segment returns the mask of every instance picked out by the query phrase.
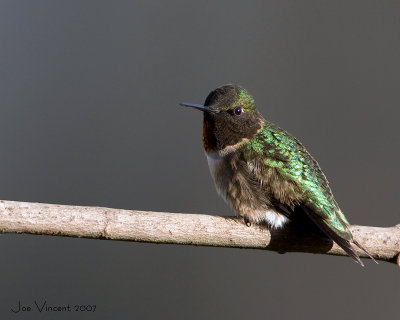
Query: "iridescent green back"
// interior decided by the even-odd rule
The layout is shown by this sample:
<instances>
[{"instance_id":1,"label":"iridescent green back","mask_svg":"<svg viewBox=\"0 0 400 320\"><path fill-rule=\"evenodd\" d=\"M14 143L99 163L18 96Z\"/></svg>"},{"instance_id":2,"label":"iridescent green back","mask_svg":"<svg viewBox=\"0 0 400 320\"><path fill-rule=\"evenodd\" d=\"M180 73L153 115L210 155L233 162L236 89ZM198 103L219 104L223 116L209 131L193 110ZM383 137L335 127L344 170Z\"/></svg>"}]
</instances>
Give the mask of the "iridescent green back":
<instances>
[{"instance_id":1,"label":"iridescent green back","mask_svg":"<svg viewBox=\"0 0 400 320\"><path fill-rule=\"evenodd\" d=\"M284 178L292 181L296 184L301 201L301 205L305 206L314 213L323 218L327 226L339 235L345 239L351 240L352 236L348 228L349 223L341 211L333 197L326 178L318 164L302 145L298 140L285 131L273 124L267 122L263 130L253 139L248 142L246 148L253 154L258 154L266 166L272 168L276 168Z\"/></svg>"}]
</instances>

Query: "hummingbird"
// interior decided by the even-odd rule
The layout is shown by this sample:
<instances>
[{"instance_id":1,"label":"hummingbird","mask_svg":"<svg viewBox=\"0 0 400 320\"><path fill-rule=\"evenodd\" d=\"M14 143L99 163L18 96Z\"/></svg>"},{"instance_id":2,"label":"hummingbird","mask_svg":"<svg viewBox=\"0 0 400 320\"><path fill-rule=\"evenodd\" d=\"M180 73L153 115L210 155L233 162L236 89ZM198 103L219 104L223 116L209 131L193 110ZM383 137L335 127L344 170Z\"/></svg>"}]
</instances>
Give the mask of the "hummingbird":
<instances>
[{"instance_id":1,"label":"hummingbird","mask_svg":"<svg viewBox=\"0 0 400 320\"><path fill-rule=\"evenodd\" d=\"M281 228L299 218L306 219L326 236L339 245L350 257L363 266L362 261L352 245L357 246L376 262L372 256L354 239L349 228L349 223L334 198L327 180L318 163L298 140L290 134L276 125L266 120L257 110L252 96L243 88L237 85L229 84L217 88L209 93L203 105L188 103L181 103L182 106L194 108L203 112L202 142L207 158L209 168L218 193L246 224L266 224L273 229Z\"/></svg>"}]
</instances>

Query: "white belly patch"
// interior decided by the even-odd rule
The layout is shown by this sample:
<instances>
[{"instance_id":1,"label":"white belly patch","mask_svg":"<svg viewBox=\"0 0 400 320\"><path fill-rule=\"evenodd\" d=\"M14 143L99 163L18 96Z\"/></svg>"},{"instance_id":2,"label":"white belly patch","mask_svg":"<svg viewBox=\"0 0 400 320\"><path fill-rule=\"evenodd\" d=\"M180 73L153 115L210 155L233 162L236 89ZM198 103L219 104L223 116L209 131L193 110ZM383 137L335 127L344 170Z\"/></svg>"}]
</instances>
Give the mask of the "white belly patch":
<instances>
[{"instance_id":1,"label":"white belly patch","mask_svg":"<svg viewBox=\"0 0 400 320\"><path fill-rule=\"evenodd\" d=\"M277 214L274 210L267 210L265 213L265 220L274 228L281 228L284 224L288 222L288 218L285 216L281 214Z\"/></svg>"}]
</instances>

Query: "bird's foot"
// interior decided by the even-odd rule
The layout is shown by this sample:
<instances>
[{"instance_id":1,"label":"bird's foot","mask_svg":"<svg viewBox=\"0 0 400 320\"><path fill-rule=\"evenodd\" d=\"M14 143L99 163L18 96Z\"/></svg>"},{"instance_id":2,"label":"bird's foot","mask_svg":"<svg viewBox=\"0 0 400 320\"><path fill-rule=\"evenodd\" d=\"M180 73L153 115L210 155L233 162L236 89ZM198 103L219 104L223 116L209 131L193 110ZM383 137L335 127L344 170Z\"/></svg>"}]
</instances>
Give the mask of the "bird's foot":
<instances>
[{"instance_id":1,"label":"bird's foot","mask_svg":"<svg viewBox=\"0 0 400 320\"><path fill-rule=\"evenodd\" d=\"M244 224L245 222L246 226L251 227L252 224L251 224L250 220L246 217L244 217Z\"/></svg>"}]
</instances>

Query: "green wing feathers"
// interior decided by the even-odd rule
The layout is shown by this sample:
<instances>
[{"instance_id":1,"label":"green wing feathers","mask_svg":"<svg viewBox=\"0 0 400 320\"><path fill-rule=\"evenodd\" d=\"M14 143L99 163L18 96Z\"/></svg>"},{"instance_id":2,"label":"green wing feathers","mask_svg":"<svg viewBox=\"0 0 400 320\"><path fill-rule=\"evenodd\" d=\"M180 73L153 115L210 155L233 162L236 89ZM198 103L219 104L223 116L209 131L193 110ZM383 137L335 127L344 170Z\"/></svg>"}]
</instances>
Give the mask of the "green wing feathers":
<instances>
[{"instance_id":1,"label":"green wing feathers","mask_svg":"<svg viewBox=\"0 0 400 320\"><path fill-rule=\"evenodd\" d=\"M278 210L289 217L294 213L296 207L300 207L317 226L330 238L335 242L352 258L361 265L363 264L352 244L357 246L376 262L372 256L356 241L355 242L349 229L349 223L334 199L326 178L318 164L299 141L288 133L273 124L267 122L262 131L245 145L244 159L251 170L254 180L260 184L267 195L267 201Z\"/></svg>"},{"instance_id":2,"label":"green wing feathers","mask_svg":"<svg viewBox=\"0 0 400 320\"><path fill-rule=\"evenodd\" d=\"M298 140L285 131L271 123L267 123L262 131L254 139L250 140L247 146L248 152L252 153L251 159L254 157L254 153L259 154L266 167L270 170L274 170L285 180L289 180L291 187L295 186L295 193L297 198L295 202L302 206L306 207L308 212L312 212L321 218L324 224L341 237L347 240L352 240L352 236L348 228L349 223L341 211L333 197L326 178L322 172L318 164ZM287 192L293 194L293 189ZM276 199L285 202L285 199Z\"/></svg>"}]
</instances>

